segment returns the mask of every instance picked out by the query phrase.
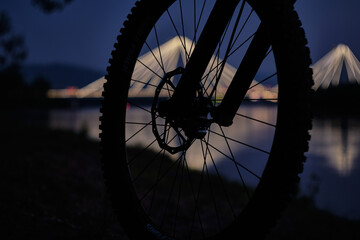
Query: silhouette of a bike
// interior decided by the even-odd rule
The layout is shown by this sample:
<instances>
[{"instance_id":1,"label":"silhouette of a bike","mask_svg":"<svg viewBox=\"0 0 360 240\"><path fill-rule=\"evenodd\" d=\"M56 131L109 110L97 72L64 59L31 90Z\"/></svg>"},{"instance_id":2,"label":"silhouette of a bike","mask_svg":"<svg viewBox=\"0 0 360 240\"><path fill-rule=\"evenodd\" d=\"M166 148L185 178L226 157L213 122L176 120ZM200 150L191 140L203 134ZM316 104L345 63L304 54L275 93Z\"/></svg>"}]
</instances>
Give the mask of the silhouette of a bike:
<instances>
[{"instance_id":1,"label":"silhouette of a bike","mask_svg":"<svg viewBox=\"0 0 360 240\"><path fill-rule=\"evenodd\" d=\"M311 117L309 109L309 99L313 83L310 59L304 32L291 0L142 0L137 2L115 43L103 93L101 125L101 140L104 174L114 209L130 239L259 239L273 226L288 199L296 190L308 146ZM253 115L249 109L254 106L274 109L273 117L263 114ZM227 177L230 170L237 179Z\"/></svg>"}]
</instances>

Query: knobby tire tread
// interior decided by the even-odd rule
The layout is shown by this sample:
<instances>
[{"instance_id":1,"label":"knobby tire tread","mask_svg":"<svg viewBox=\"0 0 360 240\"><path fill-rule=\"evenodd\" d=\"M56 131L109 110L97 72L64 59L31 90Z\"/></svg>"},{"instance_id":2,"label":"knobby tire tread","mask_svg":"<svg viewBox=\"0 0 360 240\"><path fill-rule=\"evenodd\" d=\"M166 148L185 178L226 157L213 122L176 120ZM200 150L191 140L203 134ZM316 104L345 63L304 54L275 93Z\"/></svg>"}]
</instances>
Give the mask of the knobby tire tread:
<instances>
[{"instance_id":1,"label":"knobby tire tread","mask_svg":"<svg viewBox=\"0 0 360 240\"><path fill-rule=\"evenodd\" d=\"M298 16L293 7L294 1L284 0L268 0L266 4L262 1L250 0L254 8L261 4L269 8L259 8L257 14L270 25L270 33L275 44L273 48L284 55L281 59L287 63L276 63L280 66L287 66L287 69L281 69L283 74L294 77L290 83L283 82L283 88L288 88L284 94L290 94L294 100L290 102L280 102L281 97L291 99L287 96L279 96L279 103L288 111L282 115L281 129L282 139L287 143L281 142L287 149L286 156L281 156L282 161L274 162L264 171L264 180L260 185L254 200L243 218L239 219L236 223L230 226L222 236L216 236L210 239L258 239L264 236L275 223L291 198L297 191L299 179L298 175L303 171L303 165L306 158L303 154L309 150L308 142L311 138L308 132L312 126L311 121L310 100L313 93L311 89L313 84L310 55L305 34ZM139 204L125 195L134 190L130 189L131 183L120 176L127 174L125 160L119 161L122 157L121 153L117 150L119 145L124 144L119 136L125 136L124 130L119 127L117 123L125 117L112 109L119 108L119 103L126 102L127 89L122 89L121 78L132 77L125 74L132 71L127 68L135 64L127 57L140 50L136 44L139 38L144 38L138 32L138 26L142 25L144 16L148 17L149 4L155 1L143 0L136 2L134 7L124 23L111 54L110 65L107 69L106 82L104 86L100 123L100 141L102 156L102 165L105 182L115 211L126 233L133 239L161 239L145 229L146 220L141 220L142 213L133 210L140 208ZM298 56L294 59L290 59L291 55ZM264 196L267 200L259 203ZM293 132L286 132L287 129L293 129Z\"/></svg>"}]
</instances>

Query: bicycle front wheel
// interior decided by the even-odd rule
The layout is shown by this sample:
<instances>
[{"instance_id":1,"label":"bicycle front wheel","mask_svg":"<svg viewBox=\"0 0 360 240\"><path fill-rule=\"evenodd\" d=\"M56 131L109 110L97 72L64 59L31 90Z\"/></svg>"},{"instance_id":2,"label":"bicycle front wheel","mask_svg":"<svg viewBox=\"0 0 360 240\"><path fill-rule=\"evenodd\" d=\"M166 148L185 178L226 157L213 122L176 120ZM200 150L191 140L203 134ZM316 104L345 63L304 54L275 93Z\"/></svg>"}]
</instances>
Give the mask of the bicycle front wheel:
<instances>
[{"instance_id":1,"label":"bicycle front wheel","mask_svg":"<svg viewBox=\"0 0 360 240\"><path fill-rule=\"evenodd\" d=\"M311 117L309 110L309 98L312 84L312 73L309 67L311 62L303 29L290 0L233 1L236 7L227 14L232 17L220 35L215 50L210 50L211 57L204 58L206 68L198 84L195 94L189 94L192 110L179 118L163 110L164 103L172 98L179 82L201 38L209 39L219 33L201 35L216 2L207 0L198 1L164 0L158 1L142 0L137 2L122 29L111 58L103 94L101 125L101 140L104 174L113 206L127 234L133 239L236 239L240 237L256 239L263 236L275 222L289 198L296 190L308 146ZM214 121L211 115L212 110L219 106L233 79L241 62L245 57L260 25L265 27L269 47L261 64L253 74L255 79L245 90L246 94L230 126L226 127Z\"/></svg>"}]
</instances>

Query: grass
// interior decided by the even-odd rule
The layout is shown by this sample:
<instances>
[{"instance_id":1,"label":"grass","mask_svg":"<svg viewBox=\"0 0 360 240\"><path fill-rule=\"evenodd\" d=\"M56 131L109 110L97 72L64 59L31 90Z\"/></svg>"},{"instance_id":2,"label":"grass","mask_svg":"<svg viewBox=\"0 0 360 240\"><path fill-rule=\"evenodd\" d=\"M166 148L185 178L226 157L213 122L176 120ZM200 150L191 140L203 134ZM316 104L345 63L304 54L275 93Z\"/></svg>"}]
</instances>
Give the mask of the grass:
<instances>
[{"instance_id":1,"label":"grass","mask_svg":"<svg viewBox=\"0 0 360 240\"><path fill-rule=\"evenodd\" d=\"M300 197L291 202L290 204L275 228L270 233L267 238L268 240L273 239L279 240L286 239L297 240L328 239L326 240L335 239L350 240L360 239L360 221L352 221L339 217L333 215L329 212L320 210L315 207L313 202L311 199L304 197Z\"/></svg>"},{"instance_id":2,"label":"grass","mask_svg":"<svg viewBox=\"0 0 360 240\"><path fill-rule=\"evenodd\" d=\"M5 142L1 144L2 153L0 167L1 180L0 184L1 188L0 207L1 214L0 219L1 232L7 237L3 239L125 239L121 229L112 211L107 198L101 171L98 143L88 140L83 136L66 131L49 130L43 127L30 127L15 119L5 121L2 125L2 137Z\"/></svg>"},{"instance_id":3,"label":"grass","mask_svg":"<svg viewBox=\"0 0 360 240\"><path fill-rule=\"evenodd\" d=\"M101 171L99 150L97 142L89 140L82 135L78 135L71 132L52 130L39 126L28 126L18 119L5 114L1 118L1 137L5 142L1 144L0 180L0 213L1 239L127 239L113 213L107 197ZM351 221L334 216L327 212L316 209L309 198L299 198L292 202L277 225L266 239L360 239L360 222Z\"/></svg>"}]
</instances>

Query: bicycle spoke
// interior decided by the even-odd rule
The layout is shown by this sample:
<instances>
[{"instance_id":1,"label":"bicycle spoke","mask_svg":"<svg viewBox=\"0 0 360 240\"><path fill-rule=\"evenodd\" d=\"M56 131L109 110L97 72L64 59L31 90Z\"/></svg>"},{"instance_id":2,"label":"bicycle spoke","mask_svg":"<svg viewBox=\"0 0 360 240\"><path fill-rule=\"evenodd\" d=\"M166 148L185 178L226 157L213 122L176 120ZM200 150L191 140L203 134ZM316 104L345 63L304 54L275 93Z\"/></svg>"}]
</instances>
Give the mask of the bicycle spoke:
<instances>
[{"instance_id":1,"label":"bicycle spoke","mask_svg":"<svg viewBox=\"0 0 360 240\"><path fill-rule=\"evenodd\" d=\"M165 150L160 150L145 166L138 174L138 175L134 177L133 176L132 183L135 183L141 176L152 164L156 159L158 155L159 155ZM130 165L129 163L128 165Z\"/></svg>"},{"instance_id":2,"label":"bicycle spoke","mask_svg":"<svg viewBox=\"0 0 360 240\"><path fill-rule=\"evenodd\" d=\"M181 198L181 194L184 177L184 165L185 160L184 160L180 163L182 163L181 172L181 177L180 179L178 195L176 207L175 219L173 233L174 238L176 235L177 219L179 214Z\"/></svg>"},{"instance_id":3,"label":"bicycle spoke","mask_svg":"<svg viewBox=\"0 0 360 240\"><path fill-rule=\"evenodd\" d=\"M240 36L242 32L249 20L254 11L253 9L252 9L249 14L240 30L235 39L235 41L234 41L232 46L230 47L233 48L235 44L237 41L237 40Z\"/></svg>"},{"instance_id":4,"label":"bicycle spoke","mask_svg":"<svg viewBox=\"0 0 360 240\"><path fill-rule=\"evenodd\" d=\"M166 216L170 203L171 197L172 199L173 192L175 188L175 184L177 179L178 173L180 167L180 163L183 161L181 161L176 164L178 165L175 172L175 176L172 179L172 181L169 194L167 200L167 202L165 206L165 214L164 212L163 217L161 222L161 226L160 224L161 228L165 222L165 220L167 220L165 216Z\"/></svg>"},{"instance_id":5,"label":"bicycle spoke","mask_svg":"<svg viewBox=\"0 0 360 240\"><path fill-rule=\"evenodd\" d=\"M264 150L250 145L245 143L229 137L228 136L224 136L214 131L210 130L208 131L212 133L213 133L221 137L223 137L234 142L248 147L258 151L261 152L262 152L269 155L271 153L269 152Z\"/></svg>"},{"instance_id":6,"label":"bicycle spoke","mask_svg":"<svg viewBox=\"0 0 360 240\"><path fill-rule=\"evenodd\" d=\"M238 46L233 50L231 51L233 52L229 53L229 57L230 56L232 55L236 52L248 42L256 35L256 32L255 32L252 34L244 41Z\"/></svg>"},{"instance_id":7,"label":"bicycle spoke","mask_svg":"<svg viewBox=\"0 0 360 240\"><path fill-rule=\"evenodd\" d=\"M157 73L145 64L139 59L137 59L137 63L138 62L150 71L155 75L161 79L163 78Z\"/></svg>"},{"instance_id":8,"label":"bicycle spoke","mask_svg":"<svg viewBox=\"0 0 360 240\"><path fill-rule=\"evenodd\" d=\"M234 208L231 203L230 196L228 194L226 190L224 181L215 162L210 150L207 151L209 151L210 158L214 167L217 177L219 180L223 190L224 190L225 197L228 204L233 214L233 215L235 219L236 215L234 209ZM207 140L206 145L206 147L209 149L209 145L211 147L213 147ZM218 151L215 147L214 149L217 151Z\"/></svg>"},{"instance_id":9,"label":"bicycle spoke","mask_svg":"<svg viewBox=\"0 0 360 240\"><path fill-rule=\"evenodd\" d=\"M189 54L187 51L185 43L182 38L177 28L173 19L173 18L168 10L167 9L167 14L169 18L176 33L185 51L186 58L188 59L190 55Z\"/></svg>"},{"instance_id":10,"label":"bicycle spoke","mask_svg":"<svg viewBox=\"0 0 360 240\"><path fill-rule=\"evenodd\" d=\"M275 73L266 78L255 84L250 87L249 87L248 91L249 90L259 85L260 84L261 84L266 81L277 75L277 73Z\"/></svg>"},{"instance_id":11,"label":"bicycle spoke","mask_svg":"<svg viewBox=\"0 0 360 240\"><path fill-rule=\"evenodd\" d=\"M198 209L198 201L200 194L201 187L203 182L204 168L203 166L201 173L200 177L200 181L199 186L196 196L195 195L194 191L193 194L195 206L194 212L191 223L191 229L190 234L193 230L195 221L196 214L199 220L203 236L205 235L201 218L200 213ZM187 171L190 178L190 172L187 164L186 163L187 169Z\"/></svg>"},{"instance_id":12,"label":"bicycle spoke","mask_svg":"<svg viewBox=\"0 0 360 240\"><path fill-rule=\"evenodd\" d=\"M159 182L161 177L161 170L165 160L165 151L162 151L162 155L160 165L157 171L156 178L156 182ZM153 208L155 203L154 204L155 200L155 197L158 190L157 187L153 192L152 198L150 204L150 206L148 211L150 214Z\"/></svg>"},{"instance_id":13,"label":"bicycle spoke","mask_svg":"<svg viewBox=\"0 0 360 240\"><path fill-rule=\"evenodd\" d=\"M196 15L196 1L194 0L194 35L191 47L190 48L190 55L191 55L193 47L194 47L194 43L197 44L197 34L203 14L207 0L204 1L203 3L199 17L198 21Z\"/></svg>"},{"instance_id":14,"label":"bicycle spoke","mask_svg":"<svg viewBox=\"0 0 360 240\"><path fill-rule=\"evenodd\" d=\"M238 164L235 163L235 158L232 151L227 138L226 139L225 134L222 127L220 125L220 129L222 133L222 134L227 146L229 151L231 155L231 160L232 158L235 165L238 175L239 176L244 188L245 188L245 191L249 199L250 199L249 191L248 190L243 177L240 171Z\"/></svg>"},{"instance_id":15,"label":"bicycle spoke","mask_svg":"<svg viewBox=\"0 0 360 240\"><path fill-rule=\"evenodd\" d=\"M206 149L204 150L203 142L202 141L200 142L201 146L202 153L204 160L204 165L203 167L205 168L208 179L210 189L213 202L214 202L215 209L217 217L218 223L220 223L220 221L218 211L217 205L215 199L213 190L212 185L210 179L209 172L207 164L208 153L209 149L206 145ZM209 138L208 139L209 141Z\"/></svg>"},{"instance_id":16,"label":"bicycle spoke","mask_svg":"<svg viewBox=\"0 0 360 240\"><path fill-rule=\"evenodd\" d=\"M186 38L185 30L184 21L183 13L182 2L183 1L179 0L179 7L181 19L182 34L183 38L184 47L185 51L187 51L186 42L185 38ZM188 58L186 62L187 64L188 60Z\"/></svg>"},{"instance_id":17,"label":"bicycle spoke","mask_svg":"<svg viewBox=\"0 0 360 240\"><path fill-rule=\"evenodd\" d=\"M262 178L255 173L241 164L241 163L238 162L234 159L227 155L222 151L218 149L218 148L213 145L209 143L208 142L208 146L209 146L225 157L239 166L254 176L260 180ZM215 162L214 165L215 167Z\"/></svg>"},{"instance_id":18,"label":"bicycle spoke","mask_svg":"<svg viewBox=\"0 0 360 240\"><path fill-rule=\"evenodd\" d=\"M216 213L216 217L219 227L220 230L222 227L222 222L220 217L220 213L219 213L220 211L218 206L217 206L214 192L213 187L211 183L210 175L207 163L205 166L206 170L206 174L208 179L209 185L211 192L211 198L213 199L215 211ZM231 206L230 208L232 208Z\"/></svg>"},{"instance_id":19,"label":"bicycle spoke","mask_svg":"<svg viewBox=\"0 0 360 240\"><path fill-rule=\"evenodd\" d=\"M126 144L128 142L142 131L147 127L152 125L152 121L151 121L145 125L137 131L132 135L125 140Z\"/></svg>"},{"instance_id":20,"label":"bicycle spoke","mask_svg":"<svg viewBox=\"0 0 360 240\"><path fill-rule=\"evenodd\" d=\"M239 113L236 113L236 115L244 118L248 119L264 124L272 127L276 127L276 125L274 124L269 123L264 121L262 121L258 119L253 118Z\"/></svg>"},{"instance_id":21,"label":"bicycle spoke","mask_svg":"<svg viewBox=\"0 0 360 240\"><path fill-rule=\"evenodd\" d=\"M149 51L152 55L157 63L158 63L159 67L163 70L164 74L166 74L164 67L164 65L161 65L163 64L159 61L158 57L156 57L155 53L154 53L152 48L151 50L151 48L146 41L145 44L147 47ZM161 48L159 47L158 47L159 49ZM160 50L159 51L160 53Z\"/></svg>"},{"instance_id":22,"label":"bicycle spoke","mask_svg":"<svg viewBox=\"0 0 360 240\"><path fill-rule=\"evenodd\" d=\"M139 196L139 201L143 201L147 196L149 193L153 191L162 180L170 171L174 166L175 165L179 162L182 156L180 156L177 160L173 161L173 162L166 170L157 180L155 184L154 184L150 187L149 188L142 196Z\"/></svg>"},{"instance_id":23,"label":"bicycle spoke","mask_svg":"<svg viewBox=\"0 0 360 240\"><path fill-rule=\"evenodd\" d=\"M129 165L139 156L143 153L147 151L156 141L156 139L151 142L151 143L144 147L143 148L141 152L140 152L136 155L129 161L128 160L128 165ZM128 138L126 142L127 142L138 134L148 126L152 124L152 121L148 122L150 123L140 124L143 125L144 125L141 129L137 131L129 138ZM161 124L158 124L156 125L166 127L166 123L165 125ZM163 134L159 136L161 137L166 134L164 132ZM174 137L168 142L170 142L176 137ZM160 153L162 151L161 149Z\"/></svg>"},{"instance_id":24,"label":"bicycle spoke","mask_svg":"<svg viewBox=\"0 0 360 240\"><path fill-rule=\"evenodd\" d=\"M167 91L169 99L174 91L175 87L171 81L167 81L165 85L166 87L167 88L163 87L162 90L163 88L166 92ZM169 87L170 85L170 89Z\"/></svg>"},{"instance_id":25,"label":"bicycle spoke","mask_svg":"<svg viewBox=\"0 0 360 240\"><path fill-rule=\"evenodd\" d=\"M206 149L204 154L204 149L203 142L201 142L201 147L203 155L205 160L204 159L205 170L206 168L206 173L208 180L211 193L211 197L213 202L216 214L217 221L220 228L221 228L221 221L219 213L219 210L217 205L213 188L211 183L210 178L209 170L207 164L207 156L209 153L210 157L212 157L210 151L208 154L209 149L207 145L206 144ZM209 136L207 140L208 142L209 140Z\"/></svg>"},{"instance_id":26,"label":"bicycle spoke","mask_svg":"<svg viewBox=\"0 0 360 240\"><path fill-rule=\"evenodd\" d=\"M164 71L165 74L165 70L164 63L162 55L160 46L159 37L157 31L156 25L154 25L154 31L156 39L157 46L160 58L162 68Z\"/></svg>"},{"instance_id":27,"label":"bicycle spoke","mask_svg":"<svg viewBox=\"0 0 360 240\"><path fill-rule=\"evenodd\" d=\"M274 101L274 102L278 101L278 98L246 98L242 100L245 101Z\"/></svg>"},{"instance_id":28,"label":"bicycle spoke","mask_svg":"<svg viewBox=\"0 0 360 240\"><path fill-rule=\"evenodd\" d=\"M146 126L150 123L141 122L137 122L127 121L124 123L132 125L142 125L142 126L146 125ZM166 126L163 124L157 124L157 126Z\"/></svg>"},{"instance_id":29,"label":"bicycle spoke","mask_svg":"<svg viewBox=\"0 0 360 240\"><path fill-rule=\"evenodd\" d=\"M142 84L146 86L150 86L156 88L157 88L157 86L153 84L147 82L139 81L141 80L131 79L131 81Z\"/></svg>"},{"instance_id":30,"label":"bicycle spoke","mask_svg":"<svg viewBox=\"0 0 360 240\"><path fill-rule=\"evenodd\" d=\"M171 96L174 91L175 87L171 81L169 81L163 86L162 90L164 90L168 91L169 97ZM155 90L158 86L155 85L148 82L144 82L139 80L132 79L131 81L142 84L145 86L150 86L155 88ZM169 84L171 88L168 87L168 86ZM166 85L167 87L165 87Z\"/></svg>"}]
</instances>

